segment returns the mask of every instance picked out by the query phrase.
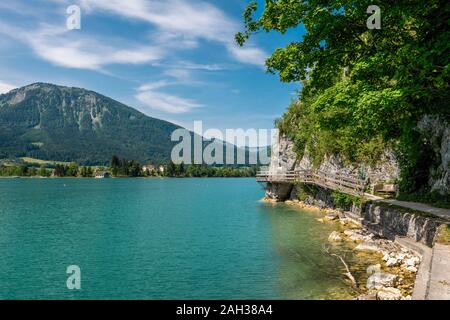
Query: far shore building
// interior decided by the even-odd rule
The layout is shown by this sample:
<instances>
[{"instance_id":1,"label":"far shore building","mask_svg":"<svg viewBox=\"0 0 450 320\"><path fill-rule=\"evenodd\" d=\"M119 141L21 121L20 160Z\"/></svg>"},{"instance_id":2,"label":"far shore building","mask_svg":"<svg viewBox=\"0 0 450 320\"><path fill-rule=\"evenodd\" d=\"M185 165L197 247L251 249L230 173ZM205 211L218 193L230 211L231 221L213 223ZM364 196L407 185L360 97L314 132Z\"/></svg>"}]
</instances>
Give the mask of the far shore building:
<instances>
[{"instance_id":1,"label":"far shore building","mask_svg":"<svg viewBox=\"0 0 450 320\"><path fill-rule=\"evenodd\" d=\"M97 170L95 173L95 178L99 179L110 178L111 176L109 172L104 170Z\"/></svg>"},{"instance_id":2,"label":"far shore building","mask_svg":"<svg viewBox=\"0 0 450 320\"><path fill-rule=\"evenodd\" d=\"M156 172L156 167L154 165L150 165L150 164L148 165L144 165L142 168L142 170L144 173L151 174L154 172Z\"/></svg>"}]
</instances>

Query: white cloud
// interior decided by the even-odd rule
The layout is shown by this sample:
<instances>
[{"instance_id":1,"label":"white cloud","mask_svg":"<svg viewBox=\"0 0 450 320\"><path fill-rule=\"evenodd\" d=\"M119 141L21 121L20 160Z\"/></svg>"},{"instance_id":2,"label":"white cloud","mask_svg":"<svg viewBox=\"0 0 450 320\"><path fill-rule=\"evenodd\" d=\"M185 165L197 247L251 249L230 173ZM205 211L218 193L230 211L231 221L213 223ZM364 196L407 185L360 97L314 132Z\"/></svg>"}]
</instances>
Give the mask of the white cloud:
<instances>
[{"instance_id":1,"label":"white cloud","mask_svg":"<svg viewBox=\"0 0 450 320\"><path fill-rule=\"evenodd\" d=\"M38 33L27 38L33 50L38 56L56 65L72 68L100 70L104 65L117 64L143 64L152 62L162 58L163 54L161 49L148 46L125 46L131 49L123 49L119 46L109 45L105 45L101 42L89 39L82 38L76 41L69 38L59 37L53 37Z\"/></svg>"},{"instance_id":2,"label":"white cloud","mask_svg":"<svg viewBox=\"0 0 450 320\"><path fill-rule=\"evenodd\" d=\"M228 50L235 59L243 63L251 64L259 66L264 66L266 60L268 56L264 51L258 48L254 47L239 47L233 44L228 45Z\"/></svg>"},{"instance_id":3,"label":"white cloud","mask_svg":"<svg viewBox=\"0 0 450 320\"><path fill-rule=\"evenodd\" d=\"M233 41L234 35L240 28L239 24L213 5L202 1L158 0L149 1L141 0L79 0L80 5L87 11L104 11L128 18L133 19L137 19L148 22L157 28L159 32L156 38L161 42L170 45L173 41L177 46L188 47L195 47L199 44L196 39L204 39L221 43L226 47L228 51L237 61L248 64L263 66L268 55L260 48L253 47L239 48Z\"/></svg>"},{"instance_id":4,"label":"white cloud","mask_svg":"<svg viewBox=\"0 0 450 320\"><path fill-rule=\"evenodd\" d=\"M155 90L160 88L172 85L173 83L170 82L166 80L161 80L159 81L158 81L151 83L144 84L139 87L138 88L137 90L142 92L143 91Z\"/></svg>"},{"instance_id":5,"label":"white cloud","mask_svg":"<svg viewBox=\"0 0 450 320\"><path fill-rule=\"evenodd\" d=\"M169 94L161 92L155 90L168 86L173 85L174 83L163 80L157 82L145 84L141 86L137 89L136 99L152 109L162 111L168 113L175 114L186 113L196 108L202 107L202 105L193 100L184 98Z\"/></svg>"},{"instance_id":6,"label":"white cloud","mask_svg":"<svg viewBox=\"0 0 450 320\"><path fill-rule=\"evenodd\" d=\"M82 14L88 14L92 12L105 12L129 19L136 19L149 23L152 27L151 45L140 43L135 43L125 39L102 38L95 34L91 34L83 29L79 31L67 30L64 23L52 25L38 25L30 29L30 23L26 27L20 27L0 21L0 32L24 43L31 47L34 53L41 58L55 65L71 68L95 70L102 70L104 66L115 64L141 64L154 63L179 50L195 48L199 46L199 39L221 43L237 61L248 64L263 65L266 55L261 49L255 47L239 48L233 42L234 35L240 28L239 24L213 5L204 1L158 0L77 0L82 7ZM214 64L197 64L184 61L180 61L179 69L195 69L212 71L221 70L221 66ZM67 5L70 1L54 1L62 7ZM13 6L14 11L21 8Z\"/></svg>"},{"instance_id":7,"label":"white cloud","mask_svg":"<svg viewBox=\"0 0 450 320\"><path fill-rule=\"evenodd\" d=\"M0 94L3 94L8 92L16 88L17 88L17 87L11 84L1 81L0 82Z\"/></svg>"},{"instance_id":8,"label":"white cloud","mask_svg":"<svg viewBox=\"0 0 450 320\"><path fill-rule=\"evenodd\" d=\"M64 28L48 25L42 25L34 30L23 29L0 22L0 33L3 33L30 46L36 55L49 62L56 65L65 67L81 69L100 70L103 66L113 64L143 64L152 62L162 58L164 55L164 49L157 47L138 45L125 41L106 41L101 41L85 36L78 36ZM121 49L124 47L128 49Z\"/></svg>"},{"instance_id":9,"label":"white cloud","mask_svg":"<svg viewBox=\"0 0 450 320\"><path fill-rule=\"evenodd\" d=\"M190 111L195 108L203 106L192 100L183 98L168 94L160 92L152 91L142 91L144 92L139 92L136 96L137 99L152 109L159 110L165 112L174 114L185 113Z\"/></svg>"},{"instance_id":10,"label":"white cloud","mask_svg":"<svg viewBox=\"0 0 450 320\"><path fill-rule=\"evenodd\" d=\"M190 71L186 69L181 69L175 68L173 69L168 69L164 71L164 74L170 77L177 79L178 82L182 83L186 83L190 81L191 79L191 73Z\"/></svg>"},{"instance_id":11,"label":"white cloud","mask_svg":"<svg viewBox=\"0 0 450 320\"><path fill-rule=\"evenodd\" d=\"M183 68L192 70L196 70L215 71L220 71L226 69L226 67L218 64L199 64L188 61L179 61L177 65L179 68Z\"/></svg>"},{"instance_id":12,"label":"white cloud","mask_svg":"<svg viewBox=\"0 0 450 320\"><path fill-rule=\"evenodd\" d=\"M81 7L89 11L99 10L106 11L129 18L142 20L152 24L165 32L187 36L225 42L230 40L238 26L237 24L228 17L220 10L211 4L200 1L160 0L147 1L143 0L79 0Z\"/></svg>"}]
</instances>

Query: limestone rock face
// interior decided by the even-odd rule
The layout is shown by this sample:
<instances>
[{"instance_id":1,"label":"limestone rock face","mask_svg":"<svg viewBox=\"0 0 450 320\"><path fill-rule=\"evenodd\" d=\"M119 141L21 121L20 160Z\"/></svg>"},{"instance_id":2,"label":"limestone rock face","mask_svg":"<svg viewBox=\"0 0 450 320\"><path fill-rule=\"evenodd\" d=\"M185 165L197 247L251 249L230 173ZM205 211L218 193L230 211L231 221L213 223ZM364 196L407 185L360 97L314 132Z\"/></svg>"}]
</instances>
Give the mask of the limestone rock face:
<instances>
[{"instance_id":1,"label":"limestone rock face","mask_svg":"<svg viewBox=\"0 0 450 320\"><path fill-rule=\"evenodd\" d=\"M292 141L288 138L284 136L279 137L278 141L273 145L272 150L271 161L269 167L269 173L274 174L281 173L294 170L295 166L297 162L297 157L293 149L294 145Z\"/></svg>"},{"instance_id":2,"label":"limestone rock face","mask_svg":"<svg viewBox=\"0 0 450 320\"><path fill-rule=\"evenodd\" d=\"M429 180L429 185L432 191L436 191L444 195L450 193L450 126L447 120L432 116L424 116L422 120L418 123L418 128L428 136L434 152L439 157L437 165L430 169ZM325 156L319 168L319 170L331 173L341 172L365 179L368 179L369 186L373 188L376 184L383 183L392 183L400 178L400 169L399 164L393 151L387 148L382 155L380 160L377 165L358 164L348 165L337 155L333 155ZM294 148L294 144L287 136L280 136L273 149L269 171L272 173L280 173L293 170L298 170L313 169L313 164L309 151L306 149L302 158L298 160ZM327 200L322 205L333 206Z\"/></svg>"},{"instance_id":3,"label":"limestone rock face","mask_svg":"<svg viewBox=\"0 0 450 320\"><path fill-rule=\"evenodd\" d=\"M362 178L368 178L372 186L382 181L392 181L398 179L400 171L396 160L392 152L388 150L383 154L382 159L378 165L374 167L362 165L345 165L341 158L335 155L326 156L318 169L330 173L342 172ZM280 136L272 149L271 161L268 169L271 174L281 174L288 171L297 170L304 170L313 169L312 161L308 150L305 150L303 157L299 160L294 150L294 144L287 136ZM268 187L267 197L274 199L285 198L285 196L276 194L279 191L284 193L285 189L275 190L275 184ZM333 203L329 201L328 197L324 197L323 203L318 204L322 207L333 207ZM318 205L315 202L310 205Z\"/></svg>"},{"instance_id":4,"label":"limestone rock face","mask_svg":"<svg viewBox=\"0 0 450 320\"><path fill-rule=\"evenodd\" d=\"M297 158L295 153L293 150L293 145L292 141L285 137L280 137L277 141L272 148L271 161L268 170L270 174L282 174L288 171L294 170L295 164L297 162ZM293 187L292 184L286 183L268 183L267 185L266 196L267 198L278 201L283 201L290 198Z\"/></svg>"},{"instance_id":5,"label":"limestone rock face","mask_svg":"<svg viewBox=\"0 0 450 320\"><path fill-rule=\"evenodd\" d=\"M419 129L428 136L429 143L432 147L435 154L439 155L439 160L436 167L430 169L429 185L431 189L440 193L443 195L450 193L450 123L444 119L441 119L435 116L424 116L418 124Z\"/></svg>"},{"instance_id":6,"label":"limestone rock face","mask_svg":"<svg viewBox=\"0 0 450 320\"><path fill-rule=\"evenodd\" d=\"M365 164L353 165L346 165L340 157L336 155L325 156L319 168L320 171L335 173L339 172L351 175L364 179L368 178L370 186L373 186L381 182L389 182L397 180L400 174L400 170L399 165L392 151L393 150L386 150L383 154L378 164L374 166L364 165ZM312 168L312 163L309 154L306 150L303 157L296 165L295 170L310 169Z\"/></svg>"},{"instance_id":7,"label":"limestone rock face","mask_svg":"<svg viewBox=\"0 0 450 320\"><path fill-rule=\"evenodd\" d=\"M283 201L287 200L290 196L293 187L291 184L287 183L268 183L267 186L266 194L265 196L270 199L278 201Z\"/></svg>"}]
</instances>

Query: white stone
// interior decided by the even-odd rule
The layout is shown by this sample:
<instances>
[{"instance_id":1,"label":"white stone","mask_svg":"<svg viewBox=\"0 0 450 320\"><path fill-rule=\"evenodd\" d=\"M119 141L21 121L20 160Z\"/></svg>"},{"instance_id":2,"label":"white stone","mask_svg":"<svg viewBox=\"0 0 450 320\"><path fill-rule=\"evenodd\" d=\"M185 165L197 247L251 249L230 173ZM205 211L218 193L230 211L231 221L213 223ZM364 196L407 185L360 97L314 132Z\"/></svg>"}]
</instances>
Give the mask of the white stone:
<instances>
[{"instance_id":1,"label":"white stone","mask_svg":"<svg viewBox=\"0 0 450 320\"><path fill-rule=\"evenodd\" d=\"M377 292L377 299L380 300L400 300L402 297L401 291L398 289L391 287L386 287L388 288L383 288Z\"/></svg>"},{"instance_id":2,"label":"white stone","mask_svg":"<svg viewBox=\"0 0 450 320\"><path fill-rule=\"evenodd\" d=\"M362 234L362 229L348 229L350 230L345 230L344 233L345 235L350 236L354 235L355 234Z\"/></svg>"},{"instance_id":3,"label":"white stone","mask_svg":"<svg viewBox=\"0 0 450 320\"><path fill-rule=\"evenodd\" d=\"M334 231L329 235L328 240L334 242L338 242L342 241L342 238L339 233L340 232Z\"/></svg>"},{"instance_id":4,"label":"white stone","mask_svg":"<svg viewBox=\"0 0 450 320\"><path fill-rule=\"evenodd\" d=\"M407 255L403 253L398 253L400 254L397 254L396 258L399 260L403 260L408 257Z\"/></svg>"},{"instance_id":5,"label":"white stone","mask_svg":"<svg viewBox=\"0 0 450 320\"><path fill-rule=\"evenodd\" d=\"M325 217L325 219L329 220L330 221L336 220L338 217L338 215L334 213L329 213L331 214L327 214Z\"/></svg>"},{"instance_id":6,"label":"white stone","mask_svg":"<svg viewBox=\"0 0 450 320\"><path fill-rule=\"evenodd\" d=\"M360 243L355 249L357 250L364 251L368 251L383 252L383 249L379 247L376 243L372 242L362 242L364 243Z\"/></svg>"},{"instance_id":7,"label":"white stone","mask_svg":"<svg viewBox=\"0 0 450 320\"><path fill-rule=\"evenodd\" d=\"M388 259L386 263L386 266L390 267L398 265L399 263L398 259L392 257Z\"/></svg>"},{"instance_id":8,"label":"white stone","mask_svg":"<svg viewBox=\"0 0 450 320\"><path fill-rule=\"evenodd\" d=\"M405 260L404 261L405 266L408 267L415 267L418 263L419 265L420 259L417 257L412 257L410 258L409 258Z\"/></svg>"},{"instance_id":9,"label":"white stone","mask_svg":"<svg viewBox=\"0 0 450 320\"><path fill-rule=\"evenodd\" d=\"M354 234L350 236L350 239L354 241L361 241L365 240L365 237L359 234Z\"/></svg>"},{"instance_id":10,"label":"white stone","mask_svg":"<svg viewBox=\"0 0 450 320\"><path fill-rule=\"evenodd\" d=\"M372 275L367 279L366 287L370 290L371 289L380 289L384 287L392 287L395 283L397 276L393 274L380 272Z\"/></svg>"},{"instance_id":11,"label":"white stone","mask_svg":"<svg viewBox=\"0 0 450 320\"><path fill-rule=\"evenodd\" d=\"M407 270L414 273L417 273L418 269L416 267L412 266L410 266L406 267Z\"/></svg>"},{"instance_id":12,"label":"white stone","mask_svg":"<svg viewBox=\"0 0 450 320\"><path fill-rule=\"evenodd\" d=\"M379 264L375 264L377 265L372 265L367 268L366 272L370 275L381 272L381 265Z\"/></svg>"}]
</instances>

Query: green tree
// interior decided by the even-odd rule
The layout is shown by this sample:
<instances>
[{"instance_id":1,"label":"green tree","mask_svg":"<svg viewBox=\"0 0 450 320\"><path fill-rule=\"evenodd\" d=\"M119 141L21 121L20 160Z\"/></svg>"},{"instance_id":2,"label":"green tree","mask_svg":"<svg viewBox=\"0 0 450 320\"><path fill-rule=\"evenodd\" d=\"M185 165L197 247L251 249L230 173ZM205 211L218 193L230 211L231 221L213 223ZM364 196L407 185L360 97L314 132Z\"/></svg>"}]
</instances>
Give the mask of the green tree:
<instances>
[{"instance_id":1,"label":"green tree","mask_svg":"<svg viewBox=\"0 0 450 320\"><path fill-rule=\"evenodd\" d=\"M176 165L171 161L169 161L166 166L165 170L165 174L170 177L176 175Z\"/></svg>"},{"instance_id":2,"label":"green tree","mask_svg":"<svg viewBox=\"0 0 450 320\"><path fill-rule=\"evenodd\" d=\"M66 173L66 175L72 177L76 177L78 174L79 167L77 163L75 162L71 162L67 168Z\"/></svg>"},{"instance_id":3,"label":"green tree","mask_svg":"<svg viewBox=\"0 0 450 320\"><path fill-rule=\"evenodd\" d=\"M113 155L111 161L111 165L110 165L112 173L115 176L117 176L119 173L121 165L120 159L115 155Z\"/></svg>"},{"instance_id":4,"label":"green tree","mask_svg":"<svg viewBox=\"0 0 450 320\"><path fill-rule=\"evenodd\" d=\"M421 189L428 177L433 158L425 154L429 151L426 140L415 129L418 122L425 114L434 114L448 121L450 117L448 103L450 97L449 82L450 33L448 27L450 12L450 2L442 0L419 1L415 0L384 1L381 6L382 26L380 30L369 30L366 25L368 6L374 3L370 0L303 1L287 0L266 0L264 8L260 11L256 1L251 1L244 13L245 30L236 35L236 40L241 46L255 33L262 31L285 33L289 30L305 30L304 36L298 41L290 43L285 47L276 49L266 63L269 72L278 74L282 82L302 81L302 89L298 101L293 102L284 117L277 122L279 128L294 140L299 155L307 148L311 153L317 165L325 154L340 153L347 162L376 162L386 146L394 147L402 161L403 190L408 185L410 191ZM412 177L410 172L422 172Z\"/></svg>"},{"instance_id":5,"label":"green tree","mask_svg":"<svg viewBox=\"0 0 450 320\"><path fill-rule=\"evenodd\" d=\"M46 170L45 166L41 165L38 172L38 175L43 177L47 177L48 175L47 168Z\"/></svg>"}]
</instances>

